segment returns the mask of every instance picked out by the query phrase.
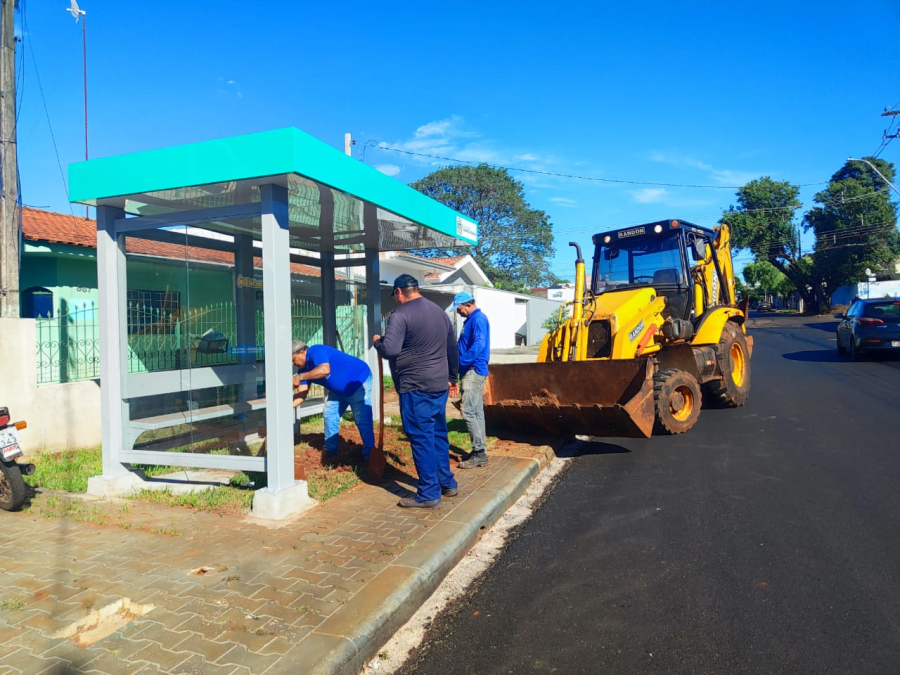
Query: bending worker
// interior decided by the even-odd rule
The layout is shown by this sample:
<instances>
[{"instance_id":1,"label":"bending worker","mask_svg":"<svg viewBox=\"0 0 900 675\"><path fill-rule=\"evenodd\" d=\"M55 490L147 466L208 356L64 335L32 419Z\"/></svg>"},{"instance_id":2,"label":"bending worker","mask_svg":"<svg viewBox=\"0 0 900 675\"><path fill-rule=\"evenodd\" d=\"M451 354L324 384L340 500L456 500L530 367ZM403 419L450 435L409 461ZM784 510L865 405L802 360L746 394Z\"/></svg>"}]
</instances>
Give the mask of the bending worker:
<instances>
[{"instance_id":1,"label":"bending worker","mask_svg":"<svg viewBox=\"0 0 900 675\"><path fill-rule=\"evenodd\" d=\"M457 393L458 352L454 329L447 314L433 302L421 296L416 278L404 273L395 280L392 294L398 306L391 315L384 336L373 335L373 343L380 357L393 359L393 373L396 389L399 394L403 427L412 447L414 463L419 477L417 495L399 500L399 506L407 508L435 508L440 505L442 496L452 497L458 493L457 484L449 464L449 443L446 416L448 392Z\"/></svg>"},{"instance_id":2,"label":"bending worker","mask_svg":"<svg viewBox=\"0 0 900 675\"><path fill-rule=\"evenodd\" d=\"M363 446L362 455L366 461L375 445L371 399L372 376L370 368L364 361L326 345L316 345L309 347L301 340L294 340L292 344L292 360L298 371L293 380L295 389L294 408L302 404L308 393L310 383L322 385L326 392L326 402L324 408L325 438L324 450L333 457L338 452L340 420L349 405L354 421L361 436Z\"/></svg>"},{"instance_id":3,"label":"bending worker","mask_svg":"<svg viewBox=\"0 0 900 675\"><path fill-rule=\"evenodd\" d=\"M490 326L486 315L476 307L475 300L470 292L460 292L454 298L453 307L457 314L465 319L464 326L458 343L461 399L461 411L471 440L472 452L466 460L459 463L459 469L470 469L487 465L485 418L483 404L483 389L488 373L488 364L490 356Z\"/></svg>"}]
</instances>

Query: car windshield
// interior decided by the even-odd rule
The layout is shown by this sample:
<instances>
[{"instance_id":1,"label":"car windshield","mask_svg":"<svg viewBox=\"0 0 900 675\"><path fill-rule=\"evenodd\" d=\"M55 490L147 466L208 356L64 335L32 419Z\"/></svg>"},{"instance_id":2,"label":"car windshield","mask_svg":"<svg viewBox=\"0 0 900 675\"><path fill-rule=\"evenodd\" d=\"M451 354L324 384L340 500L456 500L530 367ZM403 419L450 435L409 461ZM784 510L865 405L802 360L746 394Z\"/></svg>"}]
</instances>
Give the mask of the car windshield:
<instances>
[{"instance_id":1,"label":"car windshield","mask_svg":"<svg viewBox=\"0 0 900 675\"><path fill-rule=\"evenodd\" d=\"M866 303L863 308L862 316L866 318L876 318L884 320L882 321L900 322L900 301L884 301L886 302Z\"/></svg>"},{"instance_id":2,"label":"car windshield","mask_svg":"<svg viewBox=\"0 0 900 675\"><path fill-rule=\"evenodd\" d=\"M651 238L644 237L616 242L616 246L604 246L596 263L594 277L594 292L598 293L618 287L636 285L685 284L683 275L678 236Z\"/></svg>"}]
</instances>

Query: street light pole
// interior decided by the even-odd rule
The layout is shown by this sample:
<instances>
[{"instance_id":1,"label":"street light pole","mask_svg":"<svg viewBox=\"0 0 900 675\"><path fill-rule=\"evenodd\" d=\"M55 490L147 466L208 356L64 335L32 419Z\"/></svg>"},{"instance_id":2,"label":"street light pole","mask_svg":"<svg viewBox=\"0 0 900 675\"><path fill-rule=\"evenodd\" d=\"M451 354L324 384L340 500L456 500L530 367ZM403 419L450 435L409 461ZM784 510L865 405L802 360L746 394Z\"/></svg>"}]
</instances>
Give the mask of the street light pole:
<instances>
[{"instance_id":1,"label":"street light pole","mask_svg":"<svg viewBox=\"0 0 900 675\"><path fill-rule=\"evenodd\" d=\"M88 93L87 78L86 55L86 12L80 9L77 0L71 0L71 6L65 10L73 15L77 24L79 17L82 21L83 53L83 71L84 93L84 116L85 138L85 161L89 159L88 150ZM89 219L89 209L85 205L85 219Z\"/></svg>"},{"instance_id":2,"label":"street light pole","mask_svg":"<svg viewBox=\"0 0 900 675\"><path fill-rule=\"evenodd\" d=\"M866 164L880 177L896 192L900 195L900 190L895 186L869 161L865 159L857 159L850 157L847 161L857 161L862 162Z\"/></svg>"}]
</instances>

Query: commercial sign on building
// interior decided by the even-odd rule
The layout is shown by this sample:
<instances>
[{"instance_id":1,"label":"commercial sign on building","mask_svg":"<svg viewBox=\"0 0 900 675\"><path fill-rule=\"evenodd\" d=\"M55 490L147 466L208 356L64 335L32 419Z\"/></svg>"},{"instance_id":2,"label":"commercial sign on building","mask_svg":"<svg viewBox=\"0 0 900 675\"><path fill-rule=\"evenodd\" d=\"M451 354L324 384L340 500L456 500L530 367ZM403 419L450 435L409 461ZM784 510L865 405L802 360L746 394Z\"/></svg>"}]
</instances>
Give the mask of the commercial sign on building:
<instances>
[{"instance_id":1,"label":"commercial sign on building","mask_svg":"<svg viewBox=\"0 0 900 675\"><path fill-rule=\"evenodd\" d=\"M237 276L236 286L239 288L263 289L263 281L251 277L247 277L242 275Z\"/></svg>"}]
</instances>

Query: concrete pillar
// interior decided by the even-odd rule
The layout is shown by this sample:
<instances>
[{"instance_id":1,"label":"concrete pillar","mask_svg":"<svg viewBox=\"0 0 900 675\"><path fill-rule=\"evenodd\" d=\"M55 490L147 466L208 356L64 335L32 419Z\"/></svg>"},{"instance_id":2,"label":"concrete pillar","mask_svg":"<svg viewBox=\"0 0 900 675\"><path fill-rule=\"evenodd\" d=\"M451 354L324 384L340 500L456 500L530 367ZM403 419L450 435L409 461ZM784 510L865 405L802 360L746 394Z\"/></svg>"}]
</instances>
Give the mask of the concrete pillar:
<instances>
[{"instance_id":1,"label":"concrete pillar","mask_svg":"<svg viewBox=\"0 0 900 675\"><path fill-rule=\"evenodd\" d=\"M125 248L125 236L115 234L115 220L126 216L123 209L100 205L96 210L97 220L97 257L101 390L102 463L104 476L109 477L126 474L127 470L117 458L124 445L123 425L128 421L128 410L124 400L124 383L127 372L126 265Z\"/></svg>"},{"instance_id":2,"label":"concrete pillar","mask_svg":"<svg viewBox=\"0 0 900 675\"><path fill-rule=\"evenodd\" d=\"M97 210L97 258L100 358L101 400L102 475L89 478L87 492L99 496L126 492L142 481L137 475L128 471L119 459L125 442L125 426L130 418L129 406L124 399L128 363L127 359L126 274L125 237L115 233L115 220L125 218L124 209L101 205Z\"/></svg>"}]
</instances>

